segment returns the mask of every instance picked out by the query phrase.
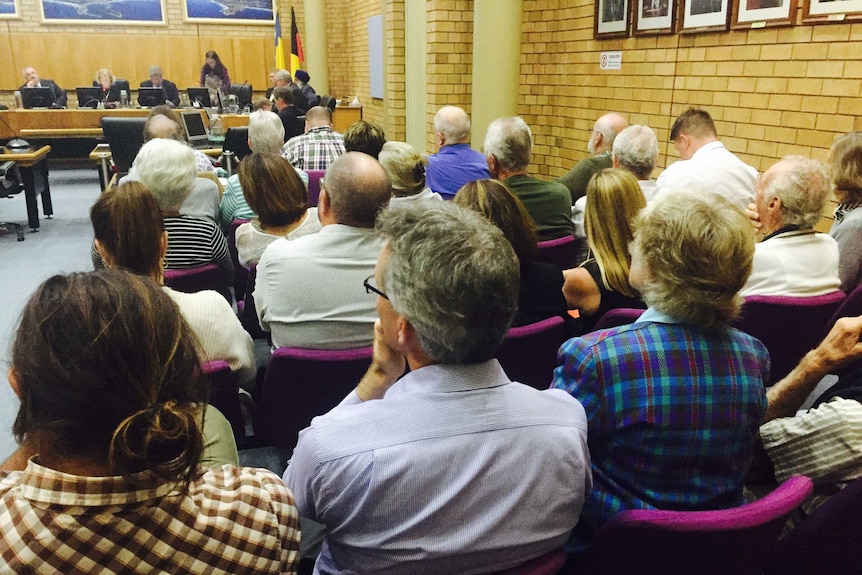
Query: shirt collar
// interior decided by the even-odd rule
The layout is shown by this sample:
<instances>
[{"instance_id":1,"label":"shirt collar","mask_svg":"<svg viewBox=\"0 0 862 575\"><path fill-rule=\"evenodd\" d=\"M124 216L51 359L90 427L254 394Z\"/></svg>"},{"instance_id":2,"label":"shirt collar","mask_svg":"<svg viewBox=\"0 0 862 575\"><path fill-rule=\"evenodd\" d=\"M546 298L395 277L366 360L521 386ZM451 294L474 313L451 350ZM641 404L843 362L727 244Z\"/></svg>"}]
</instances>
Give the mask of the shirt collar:
<instances>
[{"instance_id":1,"label":"shirt collar","mask_svg":"<svg viewBox=\"0 0 862 575\"><path fill-rule=\"evenodd\" d=\"M332 130L331 126L320 126L312 128L311 128L305 133L308 134L322 132L332 132Z\"/></svg>"},{"instance_id":2,"label":"shirt collar","mask_svg":"<svg viewBox=\"0 0 862 575\"><path fill-rule=\"evenodd\" d=\"M667 314L652 307L649 307L636 321L635 323L642 322L651 322L669 324L679 324L680 321Z\"/></svg>"},{"instance_id":3,"label":"shirt collar","mask_svg":"<svg viewBox=\"0 0 862 575\"><path fill-rule=\"evenodd\" d=\"M721 141L715 141L714 142L710 142L702 146L694 153L690 159L692 159L702 152L706 153L707 152L717 149L721 149L725 148Z\"/></svg>"},{"instance_id":4,"label":"shirt collar","mask_svg":"<svg viewBox=\"0 0 862 575\"><path fill-rule=\"evenodd\" d=\"M470 391L501 386L511 383L510 378L504 372L497 359L492 359L485 362L461 365L442 365L438 364L426 366L411 372L406 375L395 385L391 388L390 392L401 393L446 393Z\"/></svg>"}]
</instances>

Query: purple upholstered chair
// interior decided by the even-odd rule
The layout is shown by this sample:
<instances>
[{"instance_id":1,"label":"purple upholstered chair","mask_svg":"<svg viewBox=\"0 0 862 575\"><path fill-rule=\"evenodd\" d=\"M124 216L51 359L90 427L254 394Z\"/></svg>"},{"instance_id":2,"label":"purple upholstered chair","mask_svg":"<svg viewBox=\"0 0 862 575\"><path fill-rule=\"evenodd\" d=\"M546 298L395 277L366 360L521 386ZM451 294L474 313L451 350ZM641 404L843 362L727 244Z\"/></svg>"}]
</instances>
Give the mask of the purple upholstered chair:
<instances>
[{"instance_id":1,"label":"purple upholstered chair","mask_svg":"<svg viewBox=\"0 0 862 575\"><path fill-rule=\"evenodd\" d=\"M252 266L248 271L248 281L246 289L244 291L244 300L237 303L238 317L243 328L250 334L253 339L270 339L270 333L263 330L260 326L253 295L256 279L256 266Z\"/></svg>"},{"instance_id":2,"label":"purple upholstered chair","mask_svg":"<svg viewBox=\"0 0 862 575\"><path fill-rule=\"evenodd\" d=\"M790 372L806 353L818 345L822 338L827 324L845 298L845 293L836 291L825 295L805 297L767 296L749 296L745 301L741 316L733 325L739 329L760 340L766 347L770 354L771 365L769 385L774 384Z\"/></svg>"},{"instance_id":3,"label":"purple upholstered chair","mask_svg":"<svg viewBox=\"0 0 862 575\"><path fill-rule=\"evenodd\" d=\"M320 180L324 177L325 171L321 170L308 170L307 172L309 179L308 187L309 207L314 207L318 205L320 190Z\"/></svg>"},{"instance_id":4,"label":"purple upholstered chair","mask_svg":"<svg viewBox=\"0 0 862 575\"><path fill-rule=\"evenodd\" d=\"M812 481L806 477L797 476L789 479L763 499L741 507L723 510L690 512L682 511L630 510L617 515L601 528L575 567L575 575L613 575L631 573L642 575L690 574L707 575L760 575L769 561L787 515L804 501L812 491ZM820 559L827 563L830 558L821 553Z\"/></svg>"},{"instance_id":5,"label":"purple upholstered chair","mask_svg":"<svg viewBox=\"0 0 862 575\"><path fill-rule=\"evenodd\" d=\"M557 352L561 343L564 321L559 315L531 324L512 328L508 331L502 344L498 350L496 356L507 375L514 381L526 384L538 389L547 389L550 385L554 370L557 366Z\"/></svg>"},{"instance_id":6,"label":"purple upholstered chair","mask_svg":"<svg viewBox=\"0 0 862 575\"><path fill-rule=\"evenodd\" d=\"M234 375L229 366L228 362L221 360L216 360L202 364L202 370L211 383L210 404L218 409L230 423L237 445L241 447L245 439L245 426L240 405L237 386Z\"/></svg>"},{"instance_id":7,"label":"purple upholstered chair","mask_svg":"<svg viewBox=\"0 0 862 575\"><path fill-rule=\"evenodd\" d=\"M862 539L862 479L856 479L822 505L778 543L765 575L858 575L862 569L862 547L859 543Z\"/></svg>"},{"instance_id":8,"label":"purple upholstered chair","mask_svg":"<svg viewBox=\"0 0 862 575\"><path fill-rule=\"evenodd\" d=\"M164 284L180 292L193 293L204 290L213 290L219 292L230 302L233 300L225 283L224 274L217 264L211 263L201 266L182 269L169 269L164 271Z\"/></svg>"},{"instance_id":9,"label":"purple upholstered chair","mask_svg":"<svg viewBox=\"0 0 862 575\"><path fill-rule=\"evenodd\" d=\"M235 271L233 284L235 297L237 302L242 301L244 297L246 288L248 284L248 272L246 268L239 263L238 254L236 243L236 229L241 225L250 221L246 219L235 219L230 223L226 236L228 249L233 265Z\"/></svg>"},{"instance_id":10,"label":"purple upholstered chair","mask_svg":"<svg viewBox=\"0 0 862 575\"><path fill-rule=\"evenodd\" d=\"M536 261L558 265L562 270L574 268L578 265L577 258L577 245L574 237L570 235L559 238L538 242L537 246L538 248L534 258Z\"/></svg>"},{"instance_id":11,"label":"purple upholstered chair","mask_svg":"<svg viewBox=\"0 0 862 575\"><path fill-rule=\"evenodd\" d=\"M644 313L645 309L625 308L615 308L607 311L596 323L593 327L594 331L625 325L633 323Z\"/></svg>"},{"instance_id":12,"label":"purple upholstered chair","mask_svg":"<svg viewBox=\"0 0 862 575\"><path fill-rule=\"evenodd\" d=\"M258 403L258 411L255 423L255 436L265 444L292 450L297 441L299 431L308 426L313 418L329 411L354 389L371 364L373 347L342 350L316 350L284 347L276 349L273 353L266 371Z\"/></svg>"},{"instance_id":13,"label":"purple upholstered chair","mask_svg":"<svg viewBox=\"0 0 862 575\"><path fill-rule=\"evenodd\" d=\"M556 575L566 562L567 557L564 551L559 548L512 568L494 573L493 575Z\"/></svg>"}]
</instances>

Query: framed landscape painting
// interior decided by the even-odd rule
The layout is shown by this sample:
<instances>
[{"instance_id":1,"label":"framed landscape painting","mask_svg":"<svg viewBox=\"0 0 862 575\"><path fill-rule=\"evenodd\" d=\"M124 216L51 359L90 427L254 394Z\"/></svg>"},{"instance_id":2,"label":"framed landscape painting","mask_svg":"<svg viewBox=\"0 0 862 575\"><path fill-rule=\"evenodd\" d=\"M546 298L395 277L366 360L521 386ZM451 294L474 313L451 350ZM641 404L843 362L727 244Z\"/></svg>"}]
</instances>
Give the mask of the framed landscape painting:
<instances>
[{"instance_id":1,"label":"framed landscape painting","mask_svg":"<svg viewBox=\"0 0 862 575\"><path fill-rule=\"evenodd\" d=\"M630 0L595 0L595 15L594 36L598 39L604 38L623 37L628 36L628 28L630 8L629 4Z\"/></svg>"},{"instance_id":2,"label":"framed landscape painting","mask_svg":"<svg viewBox=\"0 0 862 575\"><path fill-rule=\"evenodd\" d=\"M672 34L675 30L675 26L676 0L636 0L633 18L633 33L637 35L660 34Z\"/></svg>"},{"instance_id":3,"label":"framed landscape painting","mask_svg":"<svg viewBox=\"0 0 862 575\"><path fill-rule=\"evenodd\" d=\"M41 0L42 21L47 24L54 23L66 23L73 22L91 24L117 24L160 25L164 24L164 11L163 0Z\"/></svg>"},{"instance_id":4,"label":"framed landscape painting","mask_svg":"<svg viewBox=\"0 0 862 575\"><path fill-rule=\"evenodd\" d=\"M729 27L730 11L730 5L729 0L682 0L680 32L685 33L727 31Z\"/></svg>"},{"instance_id":5,"label":"framed landscape painting","mask_svg":"<svg viewBox=\"0 0 862 575\"><path fill-rule=\"evenodd\" d=\"M733 29L746 29L793 25L797 9L797 0L734 0L732 24Z\"/></svg>"},{"instance_id":6,"label":"framed landscape painting","mask_svg":"<svg viewBox=\"0 0 862 575\"><path fill-rule=\"evenodd\" d=\"M213 0L185 0L184 4L187 21L193 21L223 23L259 24L273 25L274 19L273 0L221 0L217 2Z\"/></svg>"},{"instance_id":7,"label":"framed landscape painting","mask_svg":"<svg viewBox=\"0 0 862 575\"><path fill-rule=\"evenodd\" d=\"M19 18L19 13L17 5L17 0L0 0L0 19L5 18Z\"/></svg>"},{"instance_id":8,"label":"framed landscape painting","mask_svg":"<svg viewBox=\"0 0 862 575\"><path fill-rule=\"evenodd\" d=\"M862 19L862 0L809 0L805 4L803 22L808 23L818 23L841 22Z\"/></svg>"}]
</instances>

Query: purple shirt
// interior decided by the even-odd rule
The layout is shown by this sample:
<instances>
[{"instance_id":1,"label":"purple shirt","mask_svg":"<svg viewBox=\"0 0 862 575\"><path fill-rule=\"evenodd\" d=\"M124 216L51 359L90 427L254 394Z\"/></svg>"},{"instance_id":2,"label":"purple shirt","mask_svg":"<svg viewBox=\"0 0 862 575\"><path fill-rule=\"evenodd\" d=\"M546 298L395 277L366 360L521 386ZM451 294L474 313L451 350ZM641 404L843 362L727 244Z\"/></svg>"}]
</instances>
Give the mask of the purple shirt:
<instances>
[{"instance_id":1,"label":"purple shirt","mask_svg":"<svg viewBox=\"0 0 862 575\"><path fill-rule=\"evenodd\" d=\"M459 189L466 183L485 178L491 178L486 159L483 154L470 148L468 144L456 144L443 146L438 153L428 157L428 164L426 168L426 184L431 190L440 194L444 199L451 200Z\"/></svg>"}]
</instances>

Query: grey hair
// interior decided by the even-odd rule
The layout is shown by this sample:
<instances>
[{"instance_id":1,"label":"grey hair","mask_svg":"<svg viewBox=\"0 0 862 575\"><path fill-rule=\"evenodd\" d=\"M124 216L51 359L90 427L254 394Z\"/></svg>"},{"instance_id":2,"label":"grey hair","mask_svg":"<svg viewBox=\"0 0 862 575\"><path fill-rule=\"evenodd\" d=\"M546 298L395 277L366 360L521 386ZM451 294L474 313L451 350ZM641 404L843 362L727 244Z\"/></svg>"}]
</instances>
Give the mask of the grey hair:
<instances>
[{"instance_id":1,"label":"grey hair","mask_svg":"<svg viewBox=\"0 0 862 575\"><path fill-rule=\"evenodd\" d=\"M689 191L661 195L639 213L634 223L635 231L630 248L633 264L640 261L647 268L643 284L638 286L645 303L683 323L709 328L727 326L739 313L743 299L738 294L750 275L754 252L750 222L741 209L720 195L711 193L701 194Z\"/></svg>"},{"instance_id":2,"label":"grey hair","mask_svg":"<svg viewBox=\"0 0 862 575\"><path fill-rule=\"evenodd\" d=\"M157 75L163 75L163 70L160 66L156 65L153 65L149 67L149 74L150 76Z\"/></svg>"},{"instance_id":3,"label":"grey hair","mask_svg":"<svg viewBox=\"0 0 862 575\"><path fill-rule=\"evenodd\" d=\"M189 146L172 139L153 139L143 145L135 160L135 168L141 182L154 194L162 211L174 211L179 209L188 197L194 185L197 172L197 161L194 152Z\"/></svg>"},{"instance_id":4,"label":"grey hair","mask_svg":"<svg viewBox=\"0 0 862 575\"><path fill-rule=\"evenodd\" d=\"M511 245L500 230L478 213L449 202L422 201L415 205L393 207L382 212L377 221L378 234L387 242L388 262L382 272L381 288L386 291L394 310L405 317L414 329L422 349L435 361L442 364L465 364L482 362L493 358L517 310L520 280L518 260Z\"/></svg>"},{"instance_id":5,"label":"grey hair","mask_svg":"<svg viewBox=\"0 0 862 575\"><path fill-rule=\"evenodd\" d=\"M781 220L784 225L797 225L804 229L812 228L819 222L826 202L832 189L827 169L818 161L800 156L787 156L780 161L791 163L791 169L777 174L766 182L766 194L779 198L781 202Z\"/></svg>"},{"instance_id":6,"label":"grey hair","mask_svg":"<svg viewBox=\"0 0 862 575\"><path fill-rule=\"evenodd\" d=\"M293 80L289 71L282 69L278 69L274 74L274 80L278 80L285 81L289 83Z\"/></svg>"},{"instance_id":7,"label":"grey hair","mask_svg":"<svg viewBox=\"0 0 862 575\"><path fill-rule=\"evenodd\" d=\"M248 136L254 152L264 152L279 153L284 143L284 126L279 117L276 113L264 110L258 110L249 115Z\"/></svg>"},{"instance_id":8,"label":"grey hair","mask_svg":"<svg viewBox=\"0 0 862 575\"><path fill-rule=\"evenodd\" d=\"M484 142L484 152L486 156L493 156L502 167L509 171L526 171L530 161L532 144L531 130L521 117L507 117L497 119L489 125Z\"/></svg>"},{"instance_id":9,"label":"grey hair","mask_svg":"<svg viewBox=\"0 0 862 575\"><path fill-rule=\"evenodd\" d=\"M377 158L391 180L393 189L416 193L421 192L425 186L425 167L428 161L410 145L404 142L385 142Z\"/></svg>"},{"instance_id":10,"label":"grey hair","mask_svg":"<svg viewBox=\"0 0 862 575\"><path fill-rule=\"evenodd\" d=\"M326 171L323 186L325 190L332 213L338 223L361 228L373 228L378 212L388 204L392 189L390 181L385 171L375 158L360 152L347 152L330 165Z\"/></svg>"},{"instance_id":11,"label":"grey hair","mask_svg":"<svg viewBox=\"0 0 862 575\"><path fill-rule=\"evenodd\" d=\"M445 140L449 143L465 143L469 140L471 132L471 122L469 117L463 109L455 106L444 106L435 114L434 121L434 129L435 133L443 133Z\"/></svg>"},{"instance_id":12,"label":"grey hair","mask_svg":"<svg viewBox=\"0 0 862 575\"><path fill-rule=\"evenodd\" d=\"M179 124L169 117L160 114L156 114L146 120L143 131L144 141L146 142L154 139L163 138L171 139L184 142L183 132Z\"/></svg>"},{"instance_id":13,"label":"grey hair","mask_svg":"<svg viewBox=\"0 0 862 575\"><path fill-rule=\"evenodd\" d=\"M641 125L632 125L621 131L613 141L612 152L621 166L633 174L640 180L645 180L649 179L656 165L658 156L658 147L657 136L651 128Z\"/></svg>"}]
</instances>

